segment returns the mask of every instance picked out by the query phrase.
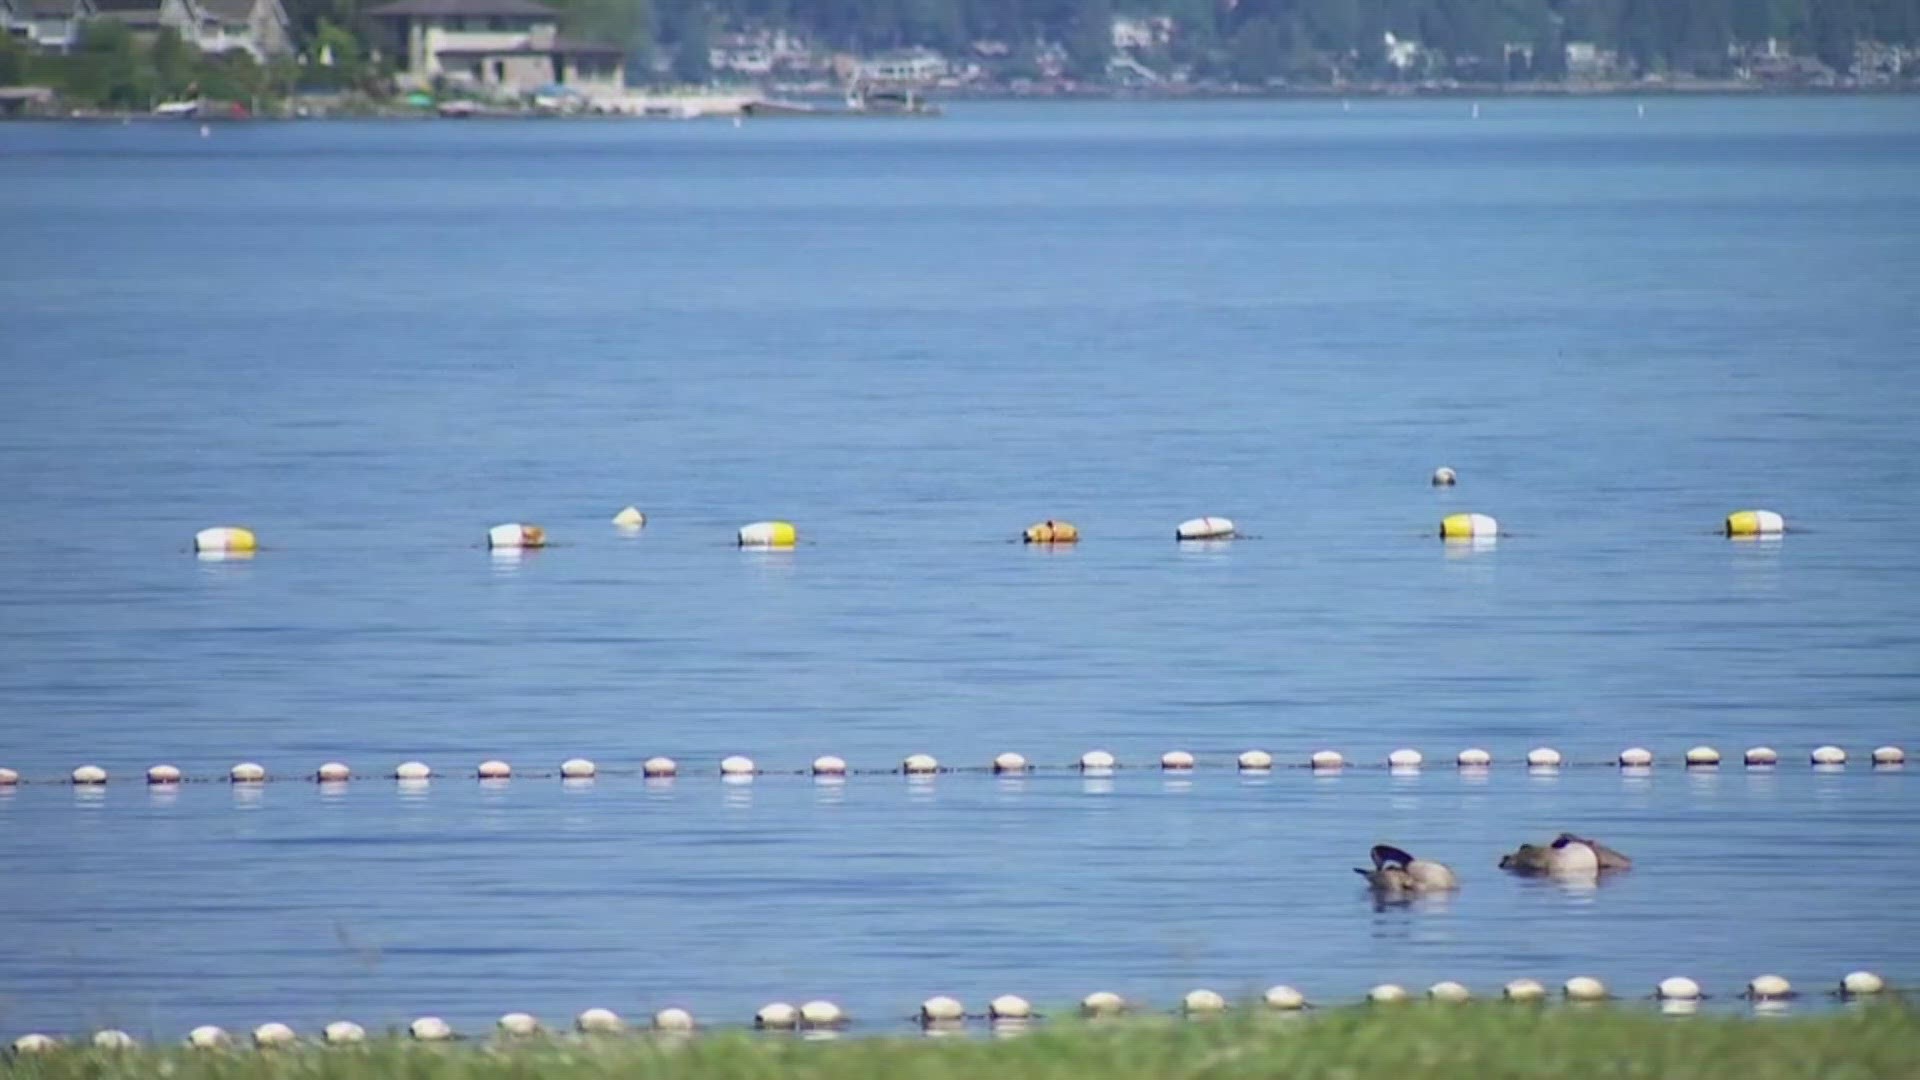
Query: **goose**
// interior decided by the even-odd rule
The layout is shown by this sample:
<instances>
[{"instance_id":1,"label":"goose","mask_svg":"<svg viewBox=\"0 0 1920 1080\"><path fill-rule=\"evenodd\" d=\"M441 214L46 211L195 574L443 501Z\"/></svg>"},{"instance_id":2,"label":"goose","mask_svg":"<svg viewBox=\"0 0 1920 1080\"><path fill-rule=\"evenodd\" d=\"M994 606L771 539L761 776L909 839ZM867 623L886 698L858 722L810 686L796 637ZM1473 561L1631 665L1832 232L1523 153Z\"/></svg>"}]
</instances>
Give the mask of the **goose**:
<instances>
[{"instance_id":1,"label":"goose","mask_svg":"<svg viewBox=\"0 0 1920 1080\"><path fill-rule=\"evenodd\" d=\"M1416 858L1402 849L1390 845L1380 844L1372 847L1370 853L1373 869L1355 868L1355 872L1365 877L1373 890L1384 895L1395 895L1450 891L1459 888L1457 877L1450 868L1439 862Z\"/></svg>"},{"instance_id":2,"label":"goose","mask_svg":"<svg viewBox=\"0 0 1920 1080\"><path fill-rule=\"evenodd\" d=\"M1632 862L1630 858L1596 841L1563 831L1550 845L1522 844L1517 850L1502 857L1499 865L1503 869L1524 873L1547 873L1561 875L1584 875L1631 868Z\"/></svg>"}]
</instances>

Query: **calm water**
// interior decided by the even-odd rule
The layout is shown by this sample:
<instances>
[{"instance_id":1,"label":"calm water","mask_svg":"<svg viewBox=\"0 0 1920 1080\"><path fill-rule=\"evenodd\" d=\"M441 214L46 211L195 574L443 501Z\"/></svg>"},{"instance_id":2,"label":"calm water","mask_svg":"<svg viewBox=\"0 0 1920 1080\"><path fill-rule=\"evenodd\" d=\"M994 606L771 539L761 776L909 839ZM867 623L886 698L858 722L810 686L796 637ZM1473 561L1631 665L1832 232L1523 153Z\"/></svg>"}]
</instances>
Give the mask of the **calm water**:
<instances>
[{"instance_id":1,"label":"calm water","mask_svg":"<svg viewBox=\"0 0 1920 1080\"><path fill-rule=\"evenodd\" d=\"M413 757L454 773L495 755L536 770L577 754L620 768L664 752L690 772L677 782L395 784L26 788L0 796L0 1033L111 1022L173 1038L195 1023L394 1021L433 1011L471 1030L516 1007L559 1018L594 1004L636 1015L668 1002L734 1022L768 999L831 995L883 1031L931 992L1063 1002L1100 987L1165 1003L1196 984L1236 993L1281 980L1334 1000L1378 982L1599 974L1627 991L1682 972L1725 994L1764 969L1813 987L1859 965L1920 981L1920 922L1909 899L1920 771L1874 772L1858 760L1881 742L1919 747L1920 454L1920 100L1621 101L1430 103L964 106L931 123L259 125L0 126L0 491L0 763L40 780L91 760L129 781L158 760L207 776L245 759L291 775L337 757L373 774ZM1439 763L1474 743L1509 761L1540 743L1589 761L1641 742L1671 757L1693 743L1781 746L1776 774L1611 771L1235 776L856 777L839 787L785 775L729 786L708 775L729 752L792 769L825 752L880 768L915 750L974 765L1007 748L1060 764L1097 745L1137 764L1182 747L1218 763L1253 745L1293 762L1326 745L1368 762L1411 744ZM1595 893L1507 879L1492 868L1501 849L1563 827L1590 830L1641 861ZM1454 862L1467 884L1451 902L1375 911L1348 870L1379 839ZM184 551L197 527L250 524L270 549L249 563L200 564ZM1429 533L1453 510L1495 513L1511 533L1493 551L1447 552ZM1804 531L1775 544L1733 544L1713 534L1726 511L1776 508ZM516 562L479 549L487 525L542 522L559 546ZM733 550L732 529L768 516L798 521L807 544L784 555ZM1176 520L1229 514L1256 539L1189 551L1169 539ZM1053 553L1007 542L1047 515L1077 521L1086 543ZM1847 772L1814 774L1803 755L1824 741L1855 752ZM638 538L605 524L629 502L653 518ZM1463 483L1436 493L1425 477L1444 462Z\"/></svg>"}]
</instances>

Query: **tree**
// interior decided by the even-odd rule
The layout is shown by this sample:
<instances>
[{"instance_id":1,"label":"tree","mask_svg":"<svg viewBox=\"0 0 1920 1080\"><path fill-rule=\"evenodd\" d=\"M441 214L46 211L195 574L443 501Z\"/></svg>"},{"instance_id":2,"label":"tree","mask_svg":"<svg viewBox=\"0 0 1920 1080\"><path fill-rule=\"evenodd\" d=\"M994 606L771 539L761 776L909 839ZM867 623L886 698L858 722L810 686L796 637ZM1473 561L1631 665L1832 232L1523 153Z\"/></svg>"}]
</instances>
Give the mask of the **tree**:
<instances>
[{"instance_id":1,"label":"tree","mask_svg":"<svg viewBox=\"0 0 1920 1080\"><path fill-rule=\"evenodd\" d=\"M148 57L154 72L157 92L163 97L172 98L185 94L194 81L199 54L197 49L187 44L173 27L163 27L158 32L148 51Z\"/></svg>"},{"instance_id":2,"label":"tree","mask_svg":"<svg viewBox=\"0 0 1920 1080\"><path fill-rule=\"evenodd\" d=\"M1815 54L1836 72L1844 75L1850 71L1853 63L1858 26L1854 0L1821 0L1811 5L1811 36Z\"/></svg>"},{"instance_id":3,"label":"tree","mask_svg":"<svg viewBox=\"0 0 1920 1080\"><path fill-rule=\"evenodd\" d=\"M1113 6L1110 0L1078 0L1074 7L1066 49L1076 75L1082 79L1096 81L1104 79L1107 65L1113 54L1112 41Z\"/></svg>"},{"instance_id":4,"label":"tree","mask_svg":"<svg viewBox=\"0 0 1920 1080\"><path fill-rule=\"evenodd\" d=\"M1234 78L1248 82L1263 82L1281 77L1286 71L1293 45L1292 25L1270 16L1260 16L1245 23L1233 37L1231 52L1231 72Z\"/></svg>"},{"instance_id":5,"label":"tree","mask_svg":"<svg viewBox=\"0 0 1920 1080\"><path fill-rule=\"evenodd\" d=\"M1550 16L1542 23L1539 31L1532 40L1531 78L1537 81L1563 81L1568 75L1565 38L1562 23L1558 16Z\"/></svg>"},{"instance_id":6,"label":"tree","mask_svg":"<svg viewBox=\"0 0 1920 1080\"><path fill-rule=\"evenodd\" d=\"M32 81L32 57L27 48L10 34L0 33L0 86L24 85Z\"/></svg>"}]
</instances>

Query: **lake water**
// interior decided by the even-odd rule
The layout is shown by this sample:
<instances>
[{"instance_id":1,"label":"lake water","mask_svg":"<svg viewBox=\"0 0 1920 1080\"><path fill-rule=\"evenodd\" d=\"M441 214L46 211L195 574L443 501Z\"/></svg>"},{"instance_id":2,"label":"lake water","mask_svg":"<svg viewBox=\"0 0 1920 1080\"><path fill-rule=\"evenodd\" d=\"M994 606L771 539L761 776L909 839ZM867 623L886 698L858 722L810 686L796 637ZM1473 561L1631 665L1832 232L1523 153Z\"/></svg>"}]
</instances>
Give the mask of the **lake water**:
<instances>
[{"instance_id":1,"label":"lake water","mask_svg":"<svg viewBox=\"0 0 1920 1080\"><path fill-rule=\"evenodd\" d=\"M1337 1001L1377 983L1599 975L1630 994L1684 972L1724 997L1764 970L1816 989L1858 966L1920 981L1920 920L1910 899L1920 770L1872 770L1873 746L1920 743L1920 371L1920 98L1491 102L1202 104L958 105L939 122L564 123L0 126L0 486L0 764L45 782L92 761L115 777L99 792L37 782L0 793L0 1034L111 1023L173 1039L196 1023L387 1024L434 1012L473 1032L511 1008L563 1019L596 1004L636 1017L667 1003L736 1024L766 1000L830 996L882 1031L933 992L1064 1004L1103 987L1164 1006L1195 985L1238 994L1281 980ZM722 785L722 755L793 771L824 752L879 770L918 750L973 767L1008 749L1056 767L1097 746L1145 767L1173 748L1201 756L1196 774L857 776L837 786L786 773ZM1640 864L1594 892L1509 879L1493 868L1500 851L1566 827L1600 836ZM1450 901L1376 910L1349 869L1382 839L1455 864L1466 883ZM161 760L208 778L245 759L291 778L333 758L369 775L338 791L298 782L149 791L138 775ZM1233 754L1261 746L1292 766L1324 746L1371 765L1400 745L1428 752L1423 774L1236 775ZM470 779L485 757L546 774L575 754L628 773L653 753L681 761L677 782ZM1592 764L1636 743L1663 755L1648 778L1593 765L1533 776L1514 762L1538 744ZM187 551L195 529L253 526L266 549L250 562L199 563ZM1509 533L1491 550L1449 549L1431 535L1445 512L1494 513ZM540 522L556 546L520 560L489 557L488 525ZM1728 511L1780 510L1796 532L1758 545L1716 535ZM736 551L734 528L776 516L799 523L798 551ZM1172 542L1176 521L1227 514L1252 538L1198 549ZM1078 549L1032 550L1010 540L1049 515L1082 527ZM377 778L412 757L447 774L420 791ZM1697 742L1729 755L1717 774L1673 766ZM1492 749L1491 775L1457 774L1456 749ZM1821 742L1853 752L1844 772L1806 766ZM1776 772L1737 766L1756 743L1782 750ZM629 502L652 518L636 537L607 524Z\"/></svg>"}]
</instances>

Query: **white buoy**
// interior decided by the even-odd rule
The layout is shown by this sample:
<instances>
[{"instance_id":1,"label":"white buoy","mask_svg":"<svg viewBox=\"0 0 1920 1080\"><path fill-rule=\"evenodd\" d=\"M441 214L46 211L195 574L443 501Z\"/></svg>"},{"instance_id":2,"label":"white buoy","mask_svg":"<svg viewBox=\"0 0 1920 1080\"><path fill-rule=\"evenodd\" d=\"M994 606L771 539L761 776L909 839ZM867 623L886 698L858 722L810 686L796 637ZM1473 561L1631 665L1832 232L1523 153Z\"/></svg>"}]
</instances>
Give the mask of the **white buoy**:
<instances>
[{"instance_id":1,"label":"white buoy","mask_svg":"<svg viewBox=\"0 0 1920 1080\"><path fill-rule=\"evenodd\" d=\"M561 777L571 779L585 779L594 777L597 772L597 767L593 761L583 758L573 758L563 761L560 767Z\"/></svg>"},{"instance_id":2,"label":"white buoy","mask_svg":"<svg viewBox=\"0 0 1920 1080\"><path fill-rule=\"evenodd\" d=\"M1847 973L1843 978L1840 985L1840 993L1846 997L1878 995L1886 990L1886 984L1883 978L1876 973L1862 970Z\"/></svg>"},{"instance_id":3,"label":"white buoy","mask_svg":"<svg viewBox=\"0 0 1920 1080\"><path fill-rule=\"evenodd\" d=\"M1845 750L1837 746L1823 745L1811 752L1811 763L1817 765L1844 765L1847 760L1847 755Z\"/></svg>"},{"instance_id":4,"label":"white buoy","mask_svg":"<svg viewBox=\"0 0 1920 1080\"><path fill-rule=\"evenodd\" d=\"M1471 1000L1472 994L1468 987L1456 981L1441 981L1430 986L1426 994L1430 1000L1445 1003L1462 1003Z\"/></svg>"},{"instance_id":5,"label":"white buoy","mask_svg":"<svg viewBox=\"0 0 1920 1080\"><path fill-rule=\"evenodd\" d=\"M351 779L351 771L348 765L338 762L328 762L321 765L316 772L315 779L322 782L343 782Z\"/></svg>"},{"instance_id":6,"label":"white buoy","mask_svg":"<svg viewBox=\"0 0 1920 1080\"><path fill-rule=\"evenodd\" d=\"M647 759L643 765L643 774L647 777L656 778L674 777L677 773L677 763L671 758L660 756L655 756Z\"/></svg>"},{"instance_id":7,"label":"white buoy","mask_svg":"<svg viewBox=\"0 0 1920 1080\"><path fill-rule=\"evenodd\" d=\"M797 543L797 529L791 523L777 521L754 522L740 528L737 534L737 544L742 547L791 548Z\"/></svg>"},{"instance_id":8,"label":"white buoy","mask_svg":"<svg viewBox=\"0 0 1920 1080\"><path fill-rule=\"evenodd\" d=\"M989 1018L995 1020L1020 1020L1031 1019L1033 1012L1031 1004L1024 998L1017 995L1008 994L996 997L989 1003L988 1010Z\"/></svg>"},{"instance_id":9,"label":"white buoy","mask_svg":"<svg viewBox=\"0 0 1920 1080\"><path fill-rule=\"evenodd\" d=\"M1619 766L1634 768L1641 768L1651 766L1654 761L1654 756L1651 751L1643 747L1631 747L1621 751L1617 758Z\"/></svg>"},{"instance_id":10,"label":"white buoy","mask_svg":"<svg viewBox=\"0 0 1920 1080\"><path fill-rule=\"evenodd\" d=\"M1392 769L1418 769L1423 763L1423 755L1417 750L1409 748L1403 748L1392 751L1388 756L1387 763Z\"/></svg>"},{"instance_id":11,"label":"white buoy","mask_svg":"<svg viewBox=\"0 0 1920 1080\"><path fill-rule=\"evenodd\" d=\"M787 1030L795 1027L799 1019L799 1012L793 1005L783 1002L773 1002L763 1006L755 1013L754 1022L757 1028L768 1030Z\"/></svg>"},{"instance_id":12,"label":"white buoy","mask_svg":"<svg viewBox=\"0 0 1920 1080\"><path fill-rule=\"evenodd\" d=\"M0 768L0 787L9 787L16 786L19 782L19 775L17 771L9 768Z\"/></svg>"},{"instance_id":13,"label":"white buoy","mask_svg":"<svg viewBox=\"0 0 1920 1080\"><path fill-rule=\"evenodd\" d=\"M12 1042L11 1047L14 1052L20 1055L46 1053L58 1049L60 1045L58 1040L41 1033L30 1033L19 1036Z\"/></svg>"},{"instance_id":14,"label":"white buoy","mask_svg":"<svg viewBox=\"0 0 1920 1080\"><path fill-rule=\"evenodd\" d=\"M1279 1011L1297 1011L1306 1008L1308 1003L1303 993L1293 987L1285 985L1277 985L1267 989L1262 996L1263 1003L1267 1008Z\"/></svg>"},{"instance_id":15,"label":"white buoy","mask_svg":"<svg viewBox=\"0 0 1920 1080\"><path fill-rule=\"evenodd\" d=\"M831 776L841 776L846 774L848 770L847 763L840 757L829 755L824 755L816 758L812 763L811 771L814 775Z\"/></svg>"},{"instance_id":16,"label":"white buoy","mask_svg":"<svg viewBox=\"0 0 1920 1080\"><path fill-rule=\"evenodd\" d=\"M346 1045L362 1043L366 1038L366 1033L363 1027L357 1023L342 1020L328 1023L323 1029L322 1034L323 1041L332 1045Z\"/></svg>"},{"instance_id":17,"label":"white buoy","mask_svg":"<svg viewBox=\"0 0 1920 1080\"><path fill-rule=\"evenodd\" d=\"M1126 1002L1121 996L1110 991L1096 991L1085 996L1081 1003L1081 1014L1087 1017L1107 1017L1120 1015L1126 1011Z\"/></svg>"},{"instance_id":18,"label":"white buoy","mask_svg":"<svg viewBox=\"0 0 1920 1080\"><path fill-rule=\"evenodd\" d=\"M134 1048L137 1044L135 1039L125 1031L114 1029L103 1029L93 1034L91 1041L93 1048L107 1050L126 1050Z\"/></svg>"},{"instance_id":19,"label":"white buoy","mask_svg":"<svg viewBox=\"0 0 1920 1080\"><path fill-rule=\"evenodd\" d=\"M1657 998L1664 1000L1677 1000L1690 1001L1699 999L1702 995L1701 988L1695 980L1682 976L1674 976L1662 980L1658 983L1655 993Z\"/></svg>"},{"instance_id":20,"label":"white buoy","mask_svg":"<svg viewBox=\"0 0 1920 1080\"><path fill-rule=\"evenodd\" d=\"M663 1032L688 1033L695 1030L696 1024L693 1015L686 1009L675 1007L668 1007L657 1011L653 1018L653 1026L655 1030Z\"/></svg>"},{"instance_id":21,"label":"white buoy","mask_svg":"<svg viewBox=\"0 0 1920 1080\"><path fill-rule=\"evenodd\" d=\"M1575 976L1567 980L1563 987L1563 994L1570 1001L1588 1002L1604 1000L1609 996L1605 984L1597 978L1585 976Z\"/></svg>"},{"instance_id":22,"label":"white buoy","mask_svg":"<svg viewBox=\"0 0 1920 1080\"><path fill-rule=\"evenodd\" d=\"M258 763L248 762L243 762L233 765L228 773L230 781L236 783L255 783L264 782L267 778L267 773L264 767Z\"/></svg>"},{"instance_id":23,"label":"white buoy","mask_svg":"<svg viewBox=\"0 0 1920 1080\"><path fill-rule=\"evenodd\" d=\"M1714 767L1719 765L1721 761L1721 755L1719 751L1711 746L1702 745L1691 747L1686 751L1685 760L1687 766L1697 768Z\"/></svg>"},{"instance_id":24,"label":"white buoy","mask_svg":"<svg viewBox=\"0 0 1920 1080\"><path fill-rule=\"evenodd\" d=\"M612 519L612 524L621 529L636 530L645 526L646 520L646 515L633 506L627 506L617 513Z\"/></svg>"},{"instance_id":25,"label":"white buoy","mask_svg":"<svg viewBox=\"0 0 1920 1080\"><path fill-rule=\"evenodd\" d=\"M1368 991L1367 1000L1374 1003L1396 1003L1406 1001L1409 996L1408 992L1402 987L1396 984L1387 983L1374 986Z\"/></svg>"},{"instance_id":26,"label":"white buoy","mask_svg":"<svg viewBox=\"0 0 1920 1080\"><path fill-rule=\"evenodd\" d=\"M496 1022L496 1029L504 1036L516 1038L532 1037L542 1029L537 1018L531 1014L523 1012L512 1012L502 1015Z\"/></svg>"},{"instance_id":27,"label":"white buoy","mask_svg":"<svg viewBox=\"0 0 1920 1080\"><path fill-rule=\"evenodd\" d=\"M252 1039L256 1046L264 1048L290 1045L297 1040L297 1035L288 1025L278 1022L268 1022L255 1027L251 1033Z\"/></svg>"},{"instance_id":28,"label":"white buoy","mask_svg":"<svg viewBox=\"0 0 1920 1080\"><path fill-rule=\"evenodd\" d=\"M1490 766L1492 759L1490 753L1484 749L1474 748L1461 750L1457 756L1457 765L1461 767L1476 768Z\"/></svg>"},{"instance_id":29,"label":"white buoy","mask_svg":"<svg viewBox=\"0 0 1920 1080\"><path fill-rule=\"evenodd\" d=\"M1744 763L1749 766L1771 766L1778 763L1778 753L1773 749L1763 745L1747 749L1744 754Z\"/></svg>"},{"instance_id":30,"label":"white buoy","mask_svg":"<svg viewBox=\"0 0 1920 1080\"><path fill-rule=\"evenodd\" d=\"M624 1023L616 1013L609 1009L596 1007L582 1011L575 1019L575 1029L582 1034L612 1034L624 1030Z\"/></svg>"},{"instance_id":31,"label":"white buoy","mask_svg":"<svg viewBox=\"0 0 1920 1080\"><path fill-rule=\"evenodd\" d=\"M229 1045L231 1041L229 1034L222 1028L212 1025L201 1025L190 1030L185 1041L188 1046L198 1049L214 1049Z\"/></svg>"},{"instance_id":32,"label":"white buoy","mask_svg":"<svg viewBox=\"0 0 1920 1080\"><path fill-rule=\"evenodd\" d=\"M1764 974L1751 979L1748 985L1748 996L1756 1000L1778 1000L1794 996L1790 982L1782 976L1771 974Z\"/></svg>"},{"instance_id":33,"label":"white buoy","mask_svg":"<svg viewBox=\"0 0 1920 1080\"><path fill-rule=\"evenodd\" d=\"M1268 771L1273 767L1273 757L1268 751L1257 749L1252 749L1241 752L1237 757L1237 765L1240 770L1247 771Z\"/></svg>"},{"instance_id":34,"label":"white buoy","mask_svg":"<svg viewBox=\"0 0 1920 1080\"><path fill-rule=\"evenodd\" d=\"M757 772L755 764L751 758L739 755L732 755L723 759L720 764L720 770L723 775L734 776L751 776Z\"/></svg>"},{"instance_id":35,"label":"white buoy","mask_svg":"<svg viewBox=\"0 0 1920 1080\"><path fill-rule=\"evenodd\" d=\"M150 767L145 774L149 784L158 785L168 785L180 783L183 775L179 768L170 764L159 764Z\"/></svg>"},{"instance_id":36,"label":"white buoy","mask_svg":"<svg viewBox=\"0 0 1920 1080\"><path fill-rule=\"evenodd\" d=\"M1189 1015L1208 1015L1224 1012L1227 1008L1227 1002L1222 995L1210 989L1199 988L1191 990L1184 995L1182 1002L1182 1011Z\"/></svg>"},{"instance_id":37,"label":"white buoy","mask_svg":"<svg viewBox=\"0 0 1920 1080\"><path fill-rule=\"evenodd\" d=\"M1161 758L1161 765L1164 771L1191 771L1195 766L1195 756L1187 751L1175 750L1164 753Z\"/></svg>"},{"instance_id":38,"label":"white buoy","mask_svg":"<svg viewBox=\"0 0 1920 1080\"><path fill-rule=\"evenodd\" d=\"M540 526L521 523L507 523L490 527L487 536L489 548L497 550L516 550L544 548L547 544L546 531Z\"/></svg>"},{"instance_id":39,"label":"white buoy","mask_svg":"<svg viewBox=\"0 0 1920 1080\"><path fill-rule=\"evenodd\" d=\"M846 1021L845 1013L838 1004L827 1000L813 1000L802 1004L799 1011L801 1024L811 1028L832 1028L842 1026Z\"/></svg>"},{"instance_id":40,"label":"white buoy","mask_svg":"<svg viewBox=\"0 0 1920 1080\"><path fill-rule=\"evenodd\" d=\"M432 773L430 767L425 763L418 761L407 761L396 766L393 773L393 778L400 780L407 780L414 781L431 779Z\"/></svg>"},{"instance_id":41,"label":"white buoy","mask_svg":"<svg viewBox=\"0 0 1920 1080\"><path fill-rule=\"evenodd\" d=\"M1235 524L1228 518L1210 516L1191 519L1181 522L1176 529L1176 537L1180 540L1230 539L1236 535Z\"/></svg>"},{"instance_id":42,"label":"white buoy","mask_svg":"<svg viewBox=\"0 0 1920 1080\"><path fill-rule=\"evenodd\" d=\"M1320 750L1313 753L1310 758L1310 765L1312 769L1322 771L1339 770L1344 767L1344 758L1338 751L1330 750Z\"/></svg>"},{"instance_id":43,"label":"white buoy","mask_svg":"<svg viewBox=\"0 0 1920 1080\"><path fill-rule=\"evenodd\" d=\"M1028 762L1021 754L1014 752L1004 752L996 756L993 762L993 772L998 773L1018 773L1028 771Z\"/></svg>"},{"instance_id":44,"label":"white buoy","mask_svg":"<svg viewBox=\"0 0 1920 1080\"><path fill-rule=\"evenodd\" d=\"M1431 479L1432 486L1439 487L1449 487L1457 484L1457 474L1454 468L1444 466L1434 469Z\"/></svg>"},{"instance_id":45,"label":"white buoy","mask_svg":"<svg viewBox=\"0 0 1920 1080\"><path fill-rule=\"evenodd\" d=\"M512 768L508 762L501 760L488 760L480 763L476 770L478 778L498 780L511 778Z\"/></svg>"},{"instance_id":46,"label":"white buoy","mask_svg":"<svg viewBox=\"0 0 1920 1080\"><path fill-rule=\"evenodd\" d=\"M74 769L71 774L71 780L74 785L88 786L104 784L108 778L108 774L103 768L93 765L83 765Z\"/></svg>"},{"instance_id":47,"label":"white buoy","mask_svg":"<svg viewBox=\"0 0 1920 1080\"><path fill-rule=\"evenodd\" d=\"M409 1026L409 1036L417 1041L428 1042L446 1041L453 1038L453 1032L449 1024L441 1018L433 1016L425 1016L413 1020Z\"/></svg>"},{"instance_id":48,"label":"white buoy","mask_svg":"<svg viewBox=\"0 0 1920 1080\"><path fill-rule=\"evenodd\" d=\"M1116 760L1113 754L1104 750L1095 749L1086 752L1079 758L1079 768L1084 771L1105 771L1112 770L1116 765Z\"/></svg>"},{"instance_id":49,"label":"white buoy","mask_svg":"<svg viewBox=\"0 0 1920 1080\"><path fill-rule=\"evenodd\" d=\"M1878 747L1872 751L1872 761L1878 766L1892 766L1905 764L1906 754L1903 748L1896 746L1889 745Z\"/></svg>"},{"instance_id":50,"label":"white buoy","mask_svg":"<svg viewBox=\"0 0 1920 1080\"><path fill-rule=\"evenodd\" d=\"M1559 768L1564 759L1558 750L1550 747L1539 747L1529 750L1527 757L1527 762L1530 768Z\"/></svg>"},{"instance_id":51,"label":"white buoy","mask_svg":"<svg viewBox=\"0 0 1920 1080\"><path fill-rule=\"evenodd\" d=\"M916 753L907 756L902 763L902 769L903 773L919 775L939 772L939 762L931 755L923 753Z\"/></svg>"},{"instance_id":52,"label":"white buoy","mask_svg":"<svg viewBox=\"0 0 1920 1080\"><path fill-rule=\"evenodd\" d=\"M1520 978L1509 981L1503 988L1503 995L1508 1001L1523 1002L1535 1002L1543 1000L1546 996L1546 987L1538 981L1528 978Z\"/></svg>"},{"instance_id":53,"label":"white buoy","mask_svg":"<svg viewBox=\"0 0 1920 1080\"><path fill-rule=\"evenodd\" d=\"M958 1000L952 997L942 995L926 999L921 1005L920 1016L923 1022L934 1023L948 1023L963 1020L966 1016L964 1005Z\"/></svg>"}]
</instances>

